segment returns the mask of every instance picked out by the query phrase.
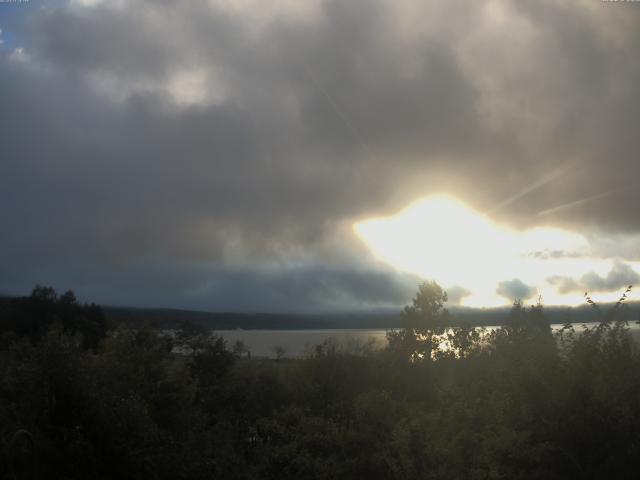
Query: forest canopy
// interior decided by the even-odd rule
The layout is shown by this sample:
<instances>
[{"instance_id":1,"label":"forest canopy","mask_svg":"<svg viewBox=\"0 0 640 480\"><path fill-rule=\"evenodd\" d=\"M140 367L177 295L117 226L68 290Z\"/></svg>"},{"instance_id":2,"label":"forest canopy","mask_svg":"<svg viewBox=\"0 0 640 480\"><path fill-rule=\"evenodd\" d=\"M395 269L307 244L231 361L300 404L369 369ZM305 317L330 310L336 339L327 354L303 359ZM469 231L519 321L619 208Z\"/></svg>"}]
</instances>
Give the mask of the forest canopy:
<instances>
[{"instance_id":1,"label":"forest canopy","mask_svg":"<svg viewBox=\"0 0 640 480\"><path fill-rule=\"evenodd\" d=\"M379 351L325 342L304 358L249 358L243 345L230 346L208 329L187 324L172 338L146 325L139 328L106 325L99 306L80 304L71 292L59 295L50 288L36 287L30 297L3 301L1 310L0 375L0 466L3 478L137 478L178 479L208 478L267 479L366 478L387 479L464 478L625 478L640 467L640 356L629 331L624 304L602 314L600 323L582 330L569 323L558 331L551 331L542 303L528 306L516 301L504 326L492 331L469 327L445 327L447 294L435 283L425 283L402 313L403 329L390 331L388 348Z\"/></svg>"}]
</instances>

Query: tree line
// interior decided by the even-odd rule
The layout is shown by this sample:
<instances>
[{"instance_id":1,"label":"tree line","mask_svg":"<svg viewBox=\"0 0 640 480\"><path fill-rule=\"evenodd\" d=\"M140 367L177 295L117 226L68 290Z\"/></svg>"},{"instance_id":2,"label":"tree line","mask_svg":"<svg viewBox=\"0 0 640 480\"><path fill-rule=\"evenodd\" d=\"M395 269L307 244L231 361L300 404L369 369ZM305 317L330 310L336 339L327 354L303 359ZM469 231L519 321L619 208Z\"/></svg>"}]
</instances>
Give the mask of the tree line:
<instances>
[{"instance_id":1,"label":"tree line","mask_svg":"<svg viewBox=\"0 0 640 480\"><path fill-rule=\"evenodd\" d=\"M443 479L630 478L640 468L640 355L630 333L625 305L601 313L598 325L581 329L570 324L552 333L541 301L531 307L516 301L503 327L489 332L463 325L451 329L446 294L435 282L425 282L401 314L403 329L388 332L389 346L382 350L325 341L303 359L249 359L241 345L231 346L205 328L186 323L174 337L162 336L155 328L108 325L99 306L80 304L71 292L59 295L54 290L38 286L29 297L0 300L0 478L107 479L210 479Z\"/></svg>"}]
</instances>

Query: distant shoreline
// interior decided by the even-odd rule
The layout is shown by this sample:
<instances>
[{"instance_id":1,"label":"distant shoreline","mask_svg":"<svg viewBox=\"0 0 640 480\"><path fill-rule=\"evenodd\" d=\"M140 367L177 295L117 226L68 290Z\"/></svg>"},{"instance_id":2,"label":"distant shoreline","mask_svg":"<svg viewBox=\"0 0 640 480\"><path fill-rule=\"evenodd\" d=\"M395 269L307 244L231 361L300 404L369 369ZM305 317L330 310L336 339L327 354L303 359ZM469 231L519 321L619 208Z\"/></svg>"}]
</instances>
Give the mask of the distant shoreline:
<instances>
[{"instance_id":1,"label":"distant shoreline","mask_svg":"<svg viewBox=\"0 0 640 480\"><path fill-rule=\"evenodd\" d=\"M346 314L295 314L212 312L172 309L113 307L103 307L107 319L113 325L124 324L132 326L149 324L159 329L177 328L186 321L203 325L215 330L307 330L384 329L401 328L402 322L399 314L394 314L377 312ZM491 327L503 324L510 312L510 307L487 309L455 308L450 309L451 321L446 325L452 327L464 325L478 327ZM563 324L569 321L576 324L599 322L598 313L587 305L572 308L550 306L545 308L545 313L551 324ZM628 303L630 317L635 319L640 318L640 302ZM604 304L600 307L605 311L614 305Z\"/></svg>"}]
</instances>

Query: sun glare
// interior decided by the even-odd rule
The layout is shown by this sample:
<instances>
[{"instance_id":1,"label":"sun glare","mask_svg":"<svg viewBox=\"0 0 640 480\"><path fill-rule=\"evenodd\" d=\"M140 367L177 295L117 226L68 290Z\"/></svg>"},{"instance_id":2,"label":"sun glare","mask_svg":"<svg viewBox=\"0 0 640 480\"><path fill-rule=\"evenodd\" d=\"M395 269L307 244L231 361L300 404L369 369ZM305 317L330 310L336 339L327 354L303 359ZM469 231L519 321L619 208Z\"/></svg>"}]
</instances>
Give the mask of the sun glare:
<instances>
[{"instance_id":1,"label":"sun glare","mask_svg":"<svg viewBox=\"0 0 640 480\"><path fill-rule=\"evenodd\" d=\"M561 275L575 278L590 272L605 276L612 266L612 260L589 257L589 243L583 235L561 229L541 227L523 231L514 230L496 223L487 216L473 210L454 198L442 196L424 198L412 204L397 214L389 217L368 219L354 224L355 231L377 258L402 271L416 274L424 278L434 279L447 288L460 285L471 293L460 301L467 306L495 306L507 304L514 300L496 293L498 283L517 279L534 288L548 304L575 304L583 302L583 293L576 292L560 294L547 280L551 277Z\"/></svg>"}]
</instances>

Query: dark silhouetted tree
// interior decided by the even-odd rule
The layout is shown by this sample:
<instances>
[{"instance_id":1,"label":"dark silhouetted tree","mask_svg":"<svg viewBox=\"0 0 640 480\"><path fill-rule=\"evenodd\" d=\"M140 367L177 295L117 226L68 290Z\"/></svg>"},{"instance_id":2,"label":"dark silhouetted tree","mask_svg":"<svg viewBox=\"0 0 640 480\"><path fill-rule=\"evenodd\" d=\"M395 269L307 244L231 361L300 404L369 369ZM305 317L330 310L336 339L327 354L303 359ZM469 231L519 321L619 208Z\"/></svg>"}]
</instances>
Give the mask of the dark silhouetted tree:
<instances>
[{"instance_id":1,"label":"dark silhouetted tree","mask_svg":"<svg viewBox=\"0 0 640 480\"><path fill-rule=\"evenodd\" d=\"M447 293L434 281L427 281L420 285L411 305L405 307L401 313L402 330L388 332L387 337L391 349L408 355L412 361L420 359L431 359L433 351L437 348L440 341L439 337L443 334L450 320L448 312L443 306L448 301Z\"/></svg>"}]
</instances>

